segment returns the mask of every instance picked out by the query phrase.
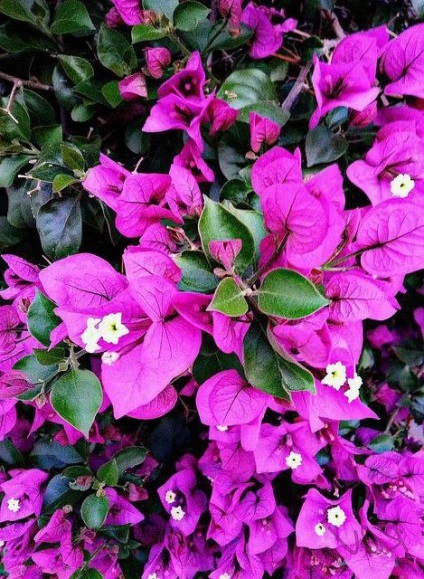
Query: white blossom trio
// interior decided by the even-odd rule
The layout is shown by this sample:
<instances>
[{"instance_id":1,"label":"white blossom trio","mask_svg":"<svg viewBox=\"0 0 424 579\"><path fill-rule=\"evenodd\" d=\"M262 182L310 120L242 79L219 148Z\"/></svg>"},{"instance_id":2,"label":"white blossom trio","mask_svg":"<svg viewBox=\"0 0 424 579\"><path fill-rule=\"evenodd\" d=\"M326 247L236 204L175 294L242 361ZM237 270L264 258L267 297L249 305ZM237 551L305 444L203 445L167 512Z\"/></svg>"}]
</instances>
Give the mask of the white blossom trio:
<instances>
[{"instance_id":1,"label":"white blossom trio","mask_svg":"<svg viewBox=\"0 0 424 579\"><path fill-rule=\"evenodd\" d=\"M107 343L117 345L120 338L128 334L129 330L122 322L122 313L112 313L106 315L102 318L88 318L86 328L81 336L81 339L85 346L85 350L89 353L94 353L102 348L97 344L101 338Z\"/></svg>"}]
</instances>

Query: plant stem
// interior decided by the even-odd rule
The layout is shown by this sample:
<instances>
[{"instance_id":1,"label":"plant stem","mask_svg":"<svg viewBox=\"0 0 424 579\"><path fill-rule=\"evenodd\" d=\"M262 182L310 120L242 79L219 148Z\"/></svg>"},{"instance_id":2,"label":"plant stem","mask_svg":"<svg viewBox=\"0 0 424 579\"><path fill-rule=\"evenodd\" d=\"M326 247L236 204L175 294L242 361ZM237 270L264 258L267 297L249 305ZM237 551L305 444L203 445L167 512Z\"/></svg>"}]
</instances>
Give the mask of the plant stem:
<instances>
[{"instance_id":1,"label":"plant stem","mask_svg":"<svg viewBox=\"0 0 424 579\"><path fill-rule=\"evenodd\" d=\"M346 37L346 35L335 13L330 11L331 10L322 10L323 15L327 18L331 24L332 28L336 35L340 40Z\"/></svg>"},{"instance_id":2,"label":"plant stem","mask_svg":"<svg viewBox=\"0 0 424 579\"><path fill-rule=\"evenodd\" d=\"M312 66L311 62L301 69L300 73L293 86L286 98L283 102L281 106L282 109L290 112L291 108L299 95L307 86L305 83L308 74Z\"/></svg>"},{"instance_id":3,"label":"plant stem","mask_svg":"<svg viewBox=\"0 0 424 579\"><path fill-rule=\"evenodd\" d=\"M51 85L47 85L33 80L27 80L18 78L3 72L0 72L0 78L7 81L11 83L18 88L21 86L25 86L37 90L50 91L54 89Z\"/></svg>"}]
</instances>

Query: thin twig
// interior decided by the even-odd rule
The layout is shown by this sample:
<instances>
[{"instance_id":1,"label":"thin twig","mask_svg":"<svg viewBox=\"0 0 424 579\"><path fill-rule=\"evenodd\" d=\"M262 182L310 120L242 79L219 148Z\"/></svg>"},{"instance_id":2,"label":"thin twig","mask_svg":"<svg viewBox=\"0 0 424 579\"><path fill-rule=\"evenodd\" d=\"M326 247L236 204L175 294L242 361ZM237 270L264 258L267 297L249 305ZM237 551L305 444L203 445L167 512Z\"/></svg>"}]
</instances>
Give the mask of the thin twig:
<instances>
[{"instance_id":1,"label":"thin twig","mask_svg":"<svg viewBox=\"0 0 424 579\"><path fill-rule=\"evenodd\" d=\"M283 61L293 64L298 64L300 60L300 58L292 58L288 56L283 55L278 53L273 53L272 56Z\"/></svg>"},{"instance_id":2,"label":"thin twig","mask_svg":"<svg viewBox=\"0 0 424 579\"><path fill-rule=\"evenodd\" d=\"M322 10L323 15L328 19L332 26L333 30L336 35L340 40L346 37L346 34L343 29L338 19L337 15L329 10Z\"/></svg>"},{"instance_id":3,"label":"thin twig","mask_svg":"<svg viewBox=\"0 0 424 579\"><path fill-rule=\"evenodd\" d=\"M33 80L27 80L18 78L3 72L0 72L0 78L9 82L18 87L23 86L37 90L50 91L54 89L51 85L47 85Z\"/></svg>"},{"instance_id":4,"label":"thin twig","mask_svg":"<svg viewBox=\"0 0 424 579\"><path fill-rule=\"evenodd\" d=\"M302 68L299 75L292 88L283 102L281 106L283 110L290 112L291 108L299 95L305 88L308 88L305 82L308 74L312 66L312 62L309 62L306 66Z\"/></svg>"}]
</instances>

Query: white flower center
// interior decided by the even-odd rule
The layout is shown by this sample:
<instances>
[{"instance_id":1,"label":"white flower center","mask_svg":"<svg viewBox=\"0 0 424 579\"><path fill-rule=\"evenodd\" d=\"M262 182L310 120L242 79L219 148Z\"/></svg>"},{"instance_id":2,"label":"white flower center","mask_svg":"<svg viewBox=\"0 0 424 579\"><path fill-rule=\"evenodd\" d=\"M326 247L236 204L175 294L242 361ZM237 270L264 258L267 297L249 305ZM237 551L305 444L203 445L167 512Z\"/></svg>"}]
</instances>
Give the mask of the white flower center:
<instances>
[{"instance_id":1,"label":"white flower center","mask_svg":"<svg viewBox=\"0 0 424 579\"><path fill-rule=\"evenodd\" d=\"M289 455L285 458L286 465L290 468L294 470L300 466L301 466L302 462L302 455L299 453L292 451L291 451Z\"/></svg>"},{"instance_id":2,"label":"white flower center","mask_svg":"<svg viewBox=\"0 0 424 579\"><path fill-rule=\"evenodd\" d=\"M159 576L155 573L151 573L153 574L149 574L147 578L148 579L159 579Z\"/></svg>"},{"instance_id":3,"label":"white flower center","mask_svg":"<svg viewBox=\"0 0 424 579\"><path fill-rule=\"evenodd\" d=\"M21 507L20 500L12 498L7 501L7 507L9 511L16 513L20 510Z\"/></svg>"},{"instance_id":4,"label":"white flower center","mask_svg":"<svg viewBox=\"0 0 424 579\"><path fill-rule=\"evenodd\" d=\"M168 490L165 495L165 501L169 504L171 504L175 502L176 500L176 493L171 490Z\"/></svg>"},{"instance_id":5,"label":"white flower center","mask_svg":"<svg viewBox=\"0 0 424 579\"><path fill-rule=\"evenodd\" d=\"M314 528L315 533L319 536L323 536L326 532L326 530L325 526L321 523L317 523Z\"/></svg>"},{"instance_id":6,"label":"white flower center","mask_svg":"<svg viewBox=\"0 0 424 579\"><path fill-rule=\"evenodd\" d=\"M119 339L129 333L128 329L122 322L122 313L117 313L113 314L109 314L103 317L99 325L99 329L102 337L105 342L114 344L118 344Z\"/></svg>"},{"instance_id":7,"label":"white flower center","mask_svg":"<svg viewBox=\"0 0 424 579\"><path fill-rule=\"evenodd\" d=\"M394 197L404 198L408 197L409 193L414 189L415 185L415 181L407 174L398 174L390 183L390 191Z\"/></svg>"},{"instance_id":8,"label":"white flower center","mask_svg":"<svg viewBox=\"0 0 424 579\"><path fill-rule=\"evenodd\" d=\"M119 358L120 357L118 353L110 351L112 352L107 351L109 352L104 352L102 356L102 362L107 365L111 365L116 362Z\"/></svg>"},{"instance_id":9,"label":"white flower center","mask_svg":"<svg viewBox=\"0 0 424 579\"><path fill-rule=\"evenodd\" d=\"M326 368L326 375L321 382L326 385L333 387L337 392L346 381L346 367L339 361L334 364L329 364Z\"/></svg>"},{"instance_id":10,"label":"white flower center","mask_svg":"<svg viewBox=\"0 0 424 579\"><path fill-rule=\"evenodd\" d=\"M85 346L85 350L89 353L93 353L100 349L98 342L101 337L101 333L98 327L95 327L99 324L101 320L96 318L87 318L87 326L85 330L81 336L81 339Z\"/></svg>"},{"instance_id":11,"label":"white flower center","mask_svg":"<svg viewBox=\"0 0 424 579\"><path fill-rule=\"evenodd\" d=\"M172 507L171 510L171 516L174 520L179 521L181 521L184 517L186 513L185 512L180 505L176 507Z\"/></svg>"},{"instance_id":12,"label":"white flower center","mask_svg":"<svg viewBox=\"0 0 424 579\"><path fill-rule=\"evenodd\" d=\"M338 505L327 510L327 519L330 524L337 527L341 527L344 523L346 520L346 515L342 508Z\"/></svg>"},{"instance_id":13,"label":"white flower center","mask_svg":"<svg viewBox=\"0 0 424 579\"><path fill-rule=\"evenodd\" d=\"M224 425L217 425L216 427L218 431L223 432L229 431L228 430L228 426Z\"/></svg>"},{"instance_id":14,"label":"white flower center","mask_svg":"<svg viewBox=\"0 0 424 579\"><path fill-rule=\"evenodd\" d=\"M224 573L220 575L219 578L220 579L231 579L231 577L228 573Z\"/></svg>"}]
</instances>

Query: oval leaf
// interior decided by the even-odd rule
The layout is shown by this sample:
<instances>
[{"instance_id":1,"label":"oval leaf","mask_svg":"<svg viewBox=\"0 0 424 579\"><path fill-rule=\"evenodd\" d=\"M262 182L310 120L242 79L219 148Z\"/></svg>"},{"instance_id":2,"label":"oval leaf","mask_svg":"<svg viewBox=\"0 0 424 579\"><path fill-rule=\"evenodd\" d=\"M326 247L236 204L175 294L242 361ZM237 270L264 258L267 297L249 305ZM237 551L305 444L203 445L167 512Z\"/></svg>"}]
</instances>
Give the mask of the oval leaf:
<instances>
[{"instance_id":1,"label":"oval leaf","mask_svg":"<svg viewBox=\"0 0 424 579\"><path fill-rule=\"evenodd\" d=\"M178 5L175 10L173 15L174 27L182 31L191 31L196 29L207 17L211 10L199 2L190 0L189 0Z\"/></svg>"},{"instance_id":2,"label":"oval leaf","mask_svg":"<svg viewBox=\"0 0 424 579\"><path fill-rule=\"evenodd\" d=\"M314 285L305 277L295 271L281 268L271 271L264 279L262 285L258 291L258 306L263 313L287 319L300 319L308 316L329 304L329 301L320 294Z\"/></svg>"},{"instance_id":3,"label":"oval leaf","mask_svg":"<svg viewBox=\"0 0 424 579\"><path fill-rule=\"evenodd\" d=\"M54 384L51 391L50 402L57 413L67 422L87 437L96 415L102 403L103 397L101 384L95 375L91 371L78 369L72 370L61 376Z\"/></svg>"},{"instance_id":4,"label":"oval leaf","mask_svg":"<svg viewBox=\"0 0 424 579\"><path fill-rule=\"evenodd\" d=\"M37 290L36 295L29 308L27 316L28 329L31 335L35 338L42 344L46 346L50 346L50 334L62 321L54 314L55 304Z\"/></svg>"},{"instance_id":5,"label":"oval leaf","mask_svg":"<svg viewBox=\"0 0 424 579\"><path fill-rule=\"evenodd\" d=\"M243 291L237 284L233 278L227 277L220 282L216 290L212 301L206 310L220 312L231 317L238 317L246 314L249 308L246 300L243 295Z\"/></svg>"},{"instance_id":6,"label":"oval leaf","mask_svg":"<svg viewBox=\"0 0 424 579\"><path fill-rule=\"evenodd\" d=\"M240 238L243 244L242 248L235 261L240 271L244 271L252 262L254 255L254 240L248 228L236 217L224 208L221 204L213 202L213 201L205 197L205 204L199 222L199 232L205 254L210 257L209 248L210 241L220 241Z\"/></svg>"},{"instance_id":7,"label":"oval leaf","mask_svg":"<svg viewBox=\"0 0 424 579\"><path fill-rule=\"evenodd\" d=\"M81 506L81 516L86 526L90 529L96 530L100 529L106 519L109 509L109 501L107 497L103 496L97 496L94 494L86 497Z\"/></svg>"}]
</instances>

